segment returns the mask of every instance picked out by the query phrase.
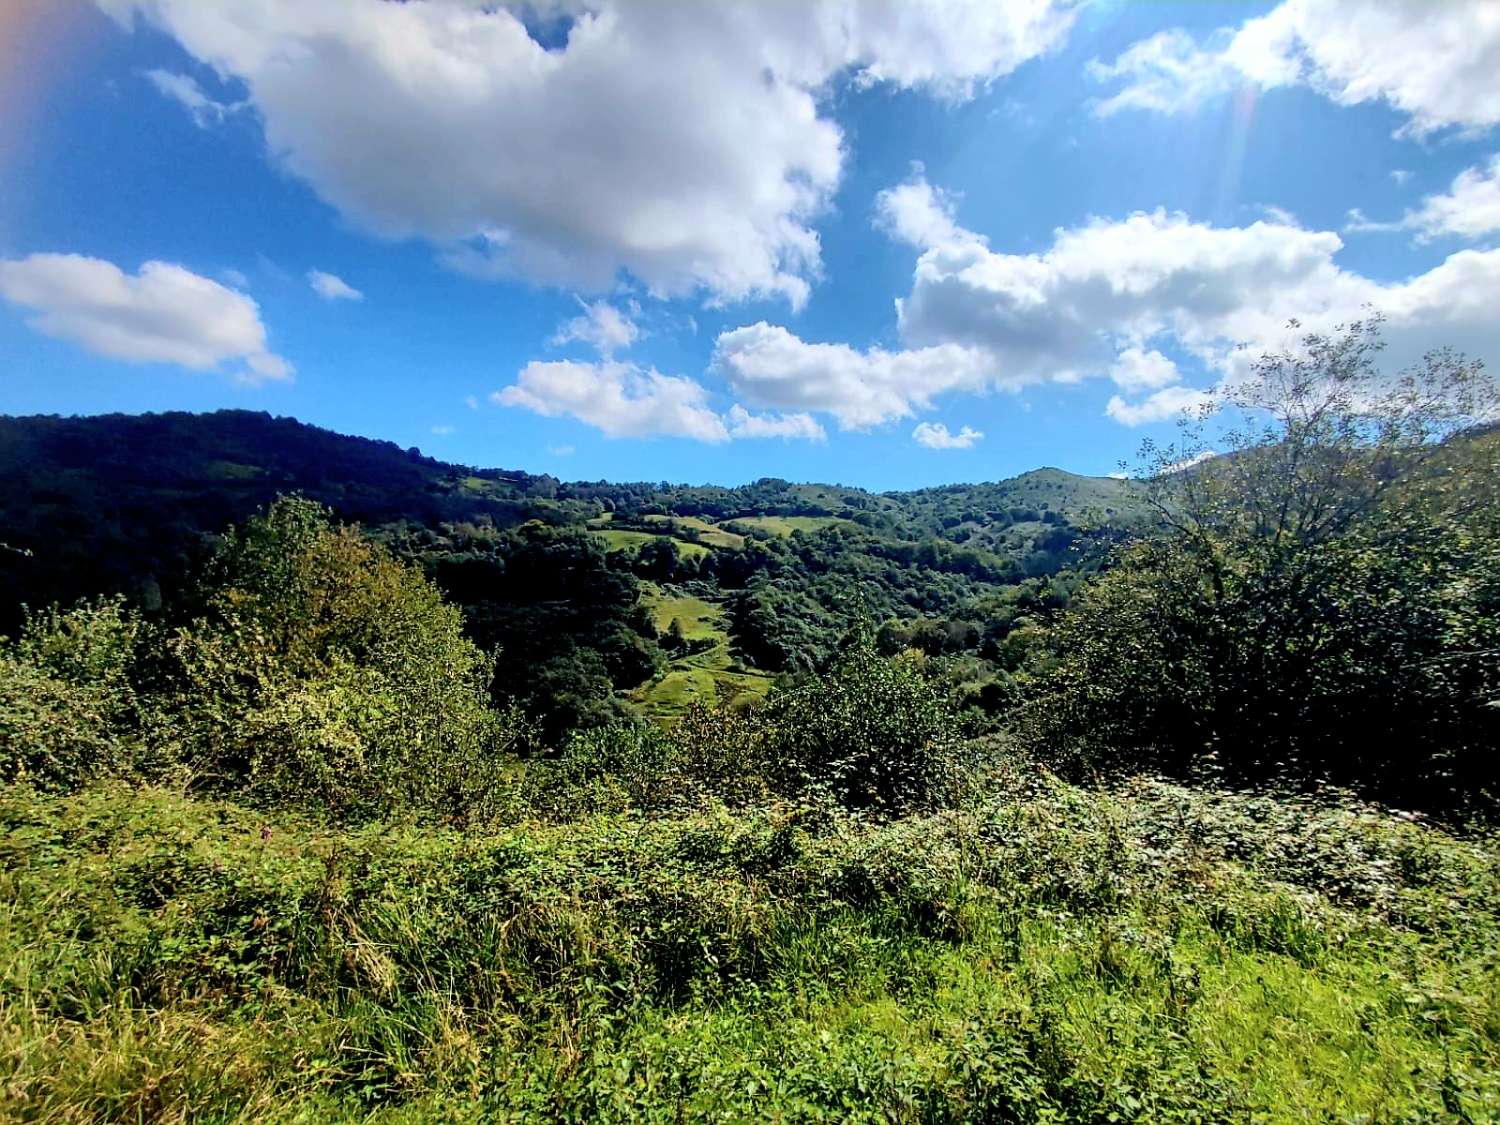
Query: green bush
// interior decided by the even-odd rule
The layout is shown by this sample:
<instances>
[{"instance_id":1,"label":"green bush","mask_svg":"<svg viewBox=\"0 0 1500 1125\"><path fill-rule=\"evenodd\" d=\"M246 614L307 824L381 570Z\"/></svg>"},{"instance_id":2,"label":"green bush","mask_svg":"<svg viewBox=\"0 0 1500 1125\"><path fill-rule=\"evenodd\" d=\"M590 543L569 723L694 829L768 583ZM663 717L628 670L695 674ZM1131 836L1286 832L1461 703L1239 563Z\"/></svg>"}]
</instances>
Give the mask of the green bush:
<instances>
[{"instance_id":1,"label":"green bush","mask_svg":"<svg viewBox=\"0 0 1500 1125\"><path fill-rule=\"evenodd\" d=\"M0 798L0 1114L6 1120L656 1120L943 1121L1492 1120L1500 1108L1500 998L1494 968L1500 901L1494 840L1465 840L1370 808L1141 782L1116 792L1090 791L1018 771L981 805L889 821L793 806L655 817L613 814L478 833L420 824L333 828L316 818L109 784L55 798L11 786Z\"/></svg>"},{"instance_id":2,"label":"green bush","mask_svg":"<svg viewBox=\"0 0 1500 1125\"><path fill-rule=\"evenodd\" d=\"M139 620L118 598L81 603L69 610L54 608L30 615L16 640L0 639L0 782L24 781L46 789L70 789L95 776L129 775L140 763L144 715L130 675L143 628Z\"/></svg>"},{"instance_id":3,"label":"green bush","mask_svg":"<svg viewBox=\"0 0 1500 1125\"><path fill-rule=\"evenodd\" d=\"M340 818L367 818L405 809L425 809L460 818L485 818L505 802L505 754L526 731L515 714L496 714L487 702L491 661L463 636L461 616L416 569L398 562L351 527L334 526L326 509L298 497L282 497L266 513L227 535L201 585L205 613L177 630L169 645L167 701L179 756L193 768L199 784L227 791L245 791L260 803L312 805Z\"/></svg>"},{"instance_id":4,"label":"green bush","mask_svg":"<svg viewBox=\"0 0 1500 1125\"><path fill-rule=\"evenodd\" d=\"M957 717L943 693L924 675L920 659L907 655L884 659L867 636L861 635L820 675L770 695L763 717L767 730L766 767L773 785L782 792L824 791L846 808L894 813L942 800L955 786L960 746Z\"/></svg>"}]
</instances>

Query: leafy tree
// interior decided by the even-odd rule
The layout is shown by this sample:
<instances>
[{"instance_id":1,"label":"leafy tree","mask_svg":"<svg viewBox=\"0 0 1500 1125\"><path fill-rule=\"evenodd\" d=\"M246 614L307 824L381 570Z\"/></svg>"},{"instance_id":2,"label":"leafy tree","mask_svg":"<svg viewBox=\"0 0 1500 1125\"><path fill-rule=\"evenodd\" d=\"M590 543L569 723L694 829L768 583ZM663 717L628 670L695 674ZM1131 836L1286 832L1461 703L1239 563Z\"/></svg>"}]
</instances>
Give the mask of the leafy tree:
<instances>
[{"instance_id":1,"label":"leafy tree","mask_svg":"<svg viewBox=\"0 0 1500 1125\"><path fill-rule=\"evenodd\" d=\"M824 673L772 694L763 716L768 732L767 769L775 785L784 791L823 790L848 808L899 812L941 799L952 780L958 742L957 718L943 692L923 674L920 660L907 656L881 657L866 632L860 630Z\"/></svg>"},{"instance_id":2,"label":"leafy tree","mask_svg":"<svg viewBox=\"0 0 1500 1125\"><path fill-rule=\"evenodd\" d=\"M492 712L487 701L491 661L462 635L461 615L417 569L396 560L350 526L334 526L326 509L301 497L284 497L226 537L204 581L205 614L177 632L170 647L183 754L206 784L247 790L266 801L312 803L342 817L360 817L414 806L461 815L481 814L499 795L500 752L520 733L515 721Z\"/></svg>"},{"instance_id":3,"label":"leafy tree","mask_svg":"<svg viewBox=\"0 0 1500 1125\"><path fill-rule=\"evenodd\" d=\"M1381 788L1407 799L1495 787L1493 694L1495 645L1497 446L1465 433L1496 410L1496 390L1479 365L1442 350L1394 378L1379 371L1379 318L1328 335L1308 334L1297 349L1264 356L1217 393L1211 406L1185 422L1180 443L1147 447L1142 486L1164 532L1128 548L1113 571L1089 588L1051 636L1050 668L1034 685L1017 725L1025 738L1057 759L1078 765L1140 764L1184 770L1211 762L1242 776L1324 777ZM1216 436L1224 452L1208 457L1208 426L1226 418L1233 423Z\"/></svg>"}]
</instances>

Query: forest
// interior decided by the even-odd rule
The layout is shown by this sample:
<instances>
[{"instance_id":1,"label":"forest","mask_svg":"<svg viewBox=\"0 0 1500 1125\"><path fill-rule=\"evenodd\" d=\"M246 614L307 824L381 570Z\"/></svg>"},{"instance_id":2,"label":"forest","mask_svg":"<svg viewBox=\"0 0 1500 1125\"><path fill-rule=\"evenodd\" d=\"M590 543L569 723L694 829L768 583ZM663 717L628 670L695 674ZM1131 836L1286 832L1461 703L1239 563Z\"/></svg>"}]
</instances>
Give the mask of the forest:
<instances>
[{"instance_id":1,"label":"forest","mask_svg":"<svg viewBox=\"0 0 1500 1125\"><path fill-rule=\"evenodd\" d=\"M1375 317L1262 356L1119 477L1082 477L1048 467L1005 481L886 493L766 478L741 487L589 482L447 464L410 450L250 412L0 420L0 1118L39 1121L1488 1121L1500 1114L1500 390L1481 364L1446 350L1393 370Z\"/></svg>"}]
</instances>

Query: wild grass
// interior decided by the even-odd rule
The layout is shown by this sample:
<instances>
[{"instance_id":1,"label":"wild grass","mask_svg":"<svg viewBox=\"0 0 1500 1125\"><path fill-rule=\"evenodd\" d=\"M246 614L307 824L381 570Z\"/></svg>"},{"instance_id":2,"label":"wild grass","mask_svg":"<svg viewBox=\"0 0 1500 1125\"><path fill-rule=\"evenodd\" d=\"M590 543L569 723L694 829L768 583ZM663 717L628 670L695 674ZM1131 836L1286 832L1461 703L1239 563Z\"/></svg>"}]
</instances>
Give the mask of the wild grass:
<instances>
[{"instance_id":1,"label":"wild grass","mask_svg":"<svg viewBox=\"0 0 1500 1125\"><path fill-rule=\"evenodd\" d=\"M754 517L741 517L729 522L734 526L742 525L749 528L762 530L778 536L788 537L795 531L810 533L832 526L855 526L852 521L841 517L823 516L758 516Z\"/></svg>"},{"instance_id":2,"label":"wild grass","mask_svg":"<svg viewBox=\"0 0 1500 1125\"><path fill-rule=\"evenodd\" d=\"M101 786L57 798L14 787L0 795L0 1111L6 1120L426 1121L507 1120L1061 1121L1485 1121L1500 1115L1500 846L1367 807L1184 788L1146 779L1103 793L1019 773L1000 776L983 799L957 810L877 824L810 802L656 817L625 813L543 823L518 806L514 825L477 835L417 822L346 829L160 790Z\"/></svg>"},{"instance_id":3,"label":"wild grass","mask_svg":"<svg viewBox=\"0 0 1500 1125\"><path fill-rule=\"evenodd\" d=\"M592 534L605 541L607 550L622 550L630 552L638 551L641 546L658 539L671 539L677 547L680 554L686 557L706 557L710 552L708 547L669 536L625 529L590 529Z\"/></svg>"},{"instance_id":4,"label":"wild grass","mask_svg":"<svg viewBox=\"0 0 1500 1125\"><path fill-rule=\"evenodd\" d=\"M706 544L733 550L743 550L745 542L744 536L726 531L709 521L697 517L675 516L649 514L643 517L647 523L663 524L674 532L684 529L690 529L697 533L699 540Z\"/></svg>"},{"instance_id":5,"label":"wild grass","mask_svg":"<svg viewBox=\"0 0 1500 1125\"><path fill-rule=\"evenodd\" d=\"M650 607L657 630L663 633L667 631L674 619L682 622L684 638L690 640L718 638L728 639L723 627L723 613L719 607L698 597L663 593L654 587L646 599Z\"/></svg>"},{"instance_id":6,"label":"wild grass","mask_svg":"<svg viewBox=\"0 0 1500 1125\"><path fill-rule=\"evenodd\" d=\"M760 699L767 694L774 678L764 673L735 666L721 608L699 597L669 593L653 586L646 599L658 631L665 632L674 620L681 621L685 639L696 642L713 642L710 647L673 659L666 671L634 692L633 700L646 717L664 724L676 721L694 702L712 707L724 692Z\"/></svg>"}]
</instances>

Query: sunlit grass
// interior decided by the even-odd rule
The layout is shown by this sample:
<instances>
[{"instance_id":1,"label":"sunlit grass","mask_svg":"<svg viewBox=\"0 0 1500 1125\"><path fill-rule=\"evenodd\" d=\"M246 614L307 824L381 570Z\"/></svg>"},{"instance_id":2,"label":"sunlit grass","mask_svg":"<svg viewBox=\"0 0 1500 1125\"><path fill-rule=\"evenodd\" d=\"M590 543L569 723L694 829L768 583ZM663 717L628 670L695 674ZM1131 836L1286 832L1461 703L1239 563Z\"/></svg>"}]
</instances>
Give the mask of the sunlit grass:
<instances>
[{"instance_id":1,"label":"sunlit grass","mask_svg":"<svg viewBox=\"0 0 1500 1125\"><path fill-rule=\"evenodd\" d=\"M1493 848L1369 811L1321 809L1152 784L1112 796L1050 785L1020 789L964 811L879 825L802 819L797 809L521 823L477 837L414 823L347 830L163 792L103 788L60 799L11 790L0 798L0 1116L8 1120L441 1121L519 1117L573 1120L1492 1120L1500 1108L1497 856Z\"/></svg>"}]
</instances>

